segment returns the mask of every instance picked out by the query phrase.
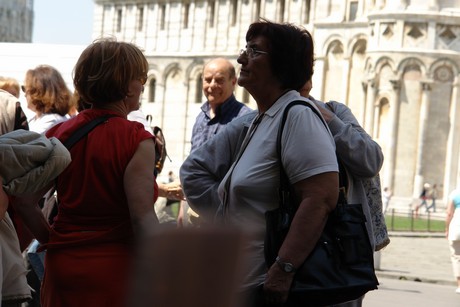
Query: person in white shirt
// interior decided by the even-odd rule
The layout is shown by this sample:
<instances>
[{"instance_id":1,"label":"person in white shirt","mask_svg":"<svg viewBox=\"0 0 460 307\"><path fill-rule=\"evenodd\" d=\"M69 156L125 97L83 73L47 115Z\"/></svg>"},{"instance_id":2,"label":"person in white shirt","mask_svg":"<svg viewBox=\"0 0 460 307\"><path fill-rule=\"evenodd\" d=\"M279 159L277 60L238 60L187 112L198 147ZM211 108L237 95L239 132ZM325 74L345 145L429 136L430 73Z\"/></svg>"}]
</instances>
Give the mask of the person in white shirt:
<instances>
[{"instance_id":1,"label":"person in white shirt","mask_svg":"<svg viewBox=\"0 0 460 307\"><path fill-rule=\"evenodd\" d=\"M29 130L39 133L44 133L50 128L56 124L67 120L66 116L69 112L71 107L71 100L72 94L59 71L53 67L48 65L40 65L35 68L31 69L26 72L24 85L21 88L25 95L27 100L27 107L36 113L29 121Z\"/></svg>"}]
</instances>

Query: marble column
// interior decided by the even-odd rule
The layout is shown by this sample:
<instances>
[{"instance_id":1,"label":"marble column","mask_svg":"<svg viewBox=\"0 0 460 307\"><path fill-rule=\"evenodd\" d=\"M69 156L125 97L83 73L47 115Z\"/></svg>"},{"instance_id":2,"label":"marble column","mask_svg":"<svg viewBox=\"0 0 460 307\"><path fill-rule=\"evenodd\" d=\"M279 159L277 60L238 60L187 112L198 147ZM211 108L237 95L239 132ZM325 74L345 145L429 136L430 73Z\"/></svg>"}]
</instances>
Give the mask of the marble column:
<instances>
[{"instance_id":1,"label":"marble column","mask_svg":"<svg viewBox=\"0 0 460 307\"><path fill-rule=\"evenodd\" d=\"M350 77L349 79L350 73L350 58L344 58L342 62L343 63L342 68L343 66L342 79L343 81L341 93L342 93L341 101L347 104L348 105L349 104L348 99L348 95L350 84Z\"/></svg>"},{"instance_id":2,"label":"marble column","mask_svg":"<svg viewBox=\"0 0 460 307\"><path fill-rule=\"evenodd\" d=\"M387 186L394 190L394 174L396 166L396 162L397 142L399 123L400 101L400 90L401 84L399 79L392 79L388 81L392 84L393 90L393 96L390 102L390 123L391 127L389 143L388 144L386 160L385 164L385 172L383 180L383 186Z\"/></svg>"},{"instance_id":3,"label":"marble column","mask_svg":"<svg viewBox=\"0 0 460 307\"><path fill-rule=\"evenodd\" d=\"M446 202L448 194L460 184L460 93L459 89L460 83L459 76L457 76L453 84L450 107L450 111L449 115L450 119L450 125L447 143L446 158L444 185L444 199Z\"/></svg>"},{"instance_id":4,"label":"marble column","mask_svg":"<svg viewBox=\"0 0 460 307\"><path fill-rule=\"evenodd\" d=\"M375 109L376 89L376 81L374 77L370 77L367 81L368 81L367 86L367 92L366 99L365 114L364 127L366 131L370 136L374 137L374 113Z\"/></svg>"},{"instance_id":5,"label":"marble column","mask_svg":"<svg viewBox=\"0 0 460 307\"><path fill-rule=\"evenodd\" d=\"M361 123L362 127L364 128L366 110L367 94L368 85L367 80L363 80L361 83L363 92L363 99L361 103L361 109L360 107L359 117L355 115L356 116L359 123Z\"/></svg>"},{"instance_id":6,"label":"marble column","mask_svg":"<svg viewBox=\"0 0 460 307\"><path fill-rule=\"evenodd\" d=\"M422 96L421 100L419 121L418 138L416 157L415 176L414 180L413 195L414 198L418 198L422 189L424 182L424 170L423 166L425 162L424 159L424 152L426 147L425 140L428 127L428 118L430 103L429 95L431 90L431 81L421 81L422 92Z\"/></svg>"}]
</instances>

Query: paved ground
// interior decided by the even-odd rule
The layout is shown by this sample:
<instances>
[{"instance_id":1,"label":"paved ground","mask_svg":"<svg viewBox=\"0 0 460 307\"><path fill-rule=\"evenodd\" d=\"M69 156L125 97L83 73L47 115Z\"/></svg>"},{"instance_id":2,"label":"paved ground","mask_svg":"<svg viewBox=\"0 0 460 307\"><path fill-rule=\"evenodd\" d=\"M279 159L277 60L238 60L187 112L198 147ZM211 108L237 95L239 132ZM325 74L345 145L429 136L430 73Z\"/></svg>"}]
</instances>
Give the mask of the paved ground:
<instances>
[{"instance_id":1,"label":"paved ground","mask_svg":"<svg viewBox=\"0 0 460 307\"><path fill-rule=\"evenodd\" d=\"M371 291L366 294L362 307L433 307L460 307L460 295L454 292L454 287L446 285L442 285L433 283L418 282L386 278L379 278L380 284L378 291Z\"/></svg>"},{"instance_id":2,"label":"paved ground","mask_svg":"<svg viewBox=\"0 0 460 307\"><path fill-rule=\"evenodd\" d=\"M448 242L442 233L407 233L395 232L390 234L391 243L385 249L380 252L380 263L377 255L375 259L376 265L376 271L380 284L378 290L369 292L366 296L363 303L363 307L404 307L408 306L427 307L435 306L440 307L460 307L460 295L455 293L456 285L452 270Z\"/></svg>"},{"instance_id":3,"label":"paved ground","mask_svg":"<svg viewBox=\"0 0 460 307\"><path fill-rule=\"evenodd\" d=\"M448 243L443 234L424 233L426 234L402 233L395 232L390 234L391 243L384 249L380 253L380 265L378 264L378 254L375 260L377 269L376 273L378 277L394 278L404 280L420 281L455 286L455 281L452 270Z\"/></svg>"}]
</instances>

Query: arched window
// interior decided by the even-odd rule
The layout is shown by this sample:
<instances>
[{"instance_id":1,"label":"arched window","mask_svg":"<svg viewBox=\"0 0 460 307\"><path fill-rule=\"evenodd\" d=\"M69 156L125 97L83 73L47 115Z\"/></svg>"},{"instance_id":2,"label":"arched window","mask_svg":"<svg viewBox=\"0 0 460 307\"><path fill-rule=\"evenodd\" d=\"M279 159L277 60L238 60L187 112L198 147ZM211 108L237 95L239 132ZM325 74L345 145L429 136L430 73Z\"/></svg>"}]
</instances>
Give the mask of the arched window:
<instances>
[{"instance_id":1,"label":"arched window","mask_svg":"<svg viewBox=\"0 0 460 307\"><path fill-rule=\"evenodd\" d=\"M195 103L201 103L202 101L203 94L202 93L203 82L202 78L202 74L200 73L197 77L196 81L195 94Z\"/></svg>"},{"instance_id":2,"label":"arched window","mask_svg":"<svg viewBox=\"0 0 460 307\"><path fill-rule=\"evenodd\" d=\"M153 78L149 81L148 90L149 88L149 102L155 102L155 98L156 84L156 80L157 79Z\"/></svg>"}]
</instances>

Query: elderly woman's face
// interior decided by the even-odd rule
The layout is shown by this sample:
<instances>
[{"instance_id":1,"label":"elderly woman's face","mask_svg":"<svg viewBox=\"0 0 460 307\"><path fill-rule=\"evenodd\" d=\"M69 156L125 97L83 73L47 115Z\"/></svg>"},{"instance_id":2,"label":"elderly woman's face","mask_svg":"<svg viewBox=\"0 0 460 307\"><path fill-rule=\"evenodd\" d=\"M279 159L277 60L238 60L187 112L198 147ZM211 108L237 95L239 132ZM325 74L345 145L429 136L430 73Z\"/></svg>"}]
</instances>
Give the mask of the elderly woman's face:
<instances>
[{"instance_id":1,"label":"elderly woman's face","mask_svg":"<svg viewBox=\"0 0 460 307\"><path fill-rule=\"evenodd\" d=\"M273 74L270 63L270 57L267 39L262 36L258 36L247 42L246 51L243 51L237 59L238 63L242 65L238 79L238 85L242 86L252 94L269 89L277 80Z\"/></svg>"}]
</instances>

